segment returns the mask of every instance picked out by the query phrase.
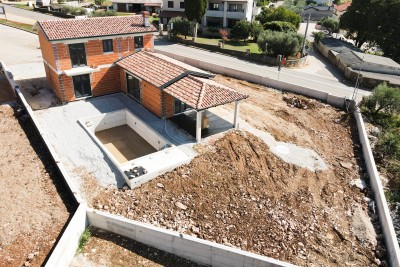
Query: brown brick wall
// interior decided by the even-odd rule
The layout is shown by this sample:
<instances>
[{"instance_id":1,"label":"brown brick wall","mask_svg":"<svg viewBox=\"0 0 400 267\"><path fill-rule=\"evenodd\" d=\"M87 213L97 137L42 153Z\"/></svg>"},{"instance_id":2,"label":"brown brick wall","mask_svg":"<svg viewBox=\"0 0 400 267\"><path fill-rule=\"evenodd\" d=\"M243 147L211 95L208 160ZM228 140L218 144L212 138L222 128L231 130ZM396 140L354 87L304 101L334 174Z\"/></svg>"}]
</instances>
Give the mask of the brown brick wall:
<instances>
[{"instance_id":1,"label":"brown brick wall","mask_svg":"<svg viewBox=\"0 0 400 267\"><path fill-rule=\"evenodd\" d=\"M69 49L68 45L60 43L56 44L54 44L55 50L54 48L56 59L58 62L59 70L67 70L72 68L71 61L69 53Z\"/></svg>"},{"instance_id":2,"label":"brown brick wall","mask_svg":"<svg viewBox=\"0 0 400 267\"><path fill-rule=\"evenodd\" d=\"M43 59L55 69L57 68L56 66L53 48L51 43L46 38L41 30L39 30L38 33L39 41L41 49Z\"/></svg>"},{"instance_id":3,"label":"brown brick wall","mask_svg":"<svg viewBox=\"0 0 400 267\"><path fill-rule=\"evenodd\" d=\"M122 92L126 94L127 92L126 77L126 73L122 68L118 68L120 69L120 84L121 88L120 86Z\"/></svg>"},{"instance_id":4,"label":"brown brick wall","mask_svg":"<svg viewBox=\"0 0 400 267\"><path fill-rule=\"evenodd\" d=\"M101 71L92 73L91 76L92 95L94 96L98 96L113 93L119 92L121 87L120 76L120 67L116 66L114 67L101 69Z\"/></svg>"},{"instance_id":5,"label":"brown brick wall","mask_svg":"<svg viewBox=\"0 0 400 267\"><path fill-rule=\"evenodd\" d=\"M145 81L142 81L141 86L142 91L141 94L141 101L143 106L154 114L159 117L162 117L161 106L161 91L156 87Z\"/></svg>"},{"instance_id":6,"label":"brown brick wall","mask_svg":"<svg viewBox=\"0 0 400 267\"><path fill-rule=\"evenodd\" d=\"M60 75L60 81L62 84L62 88L64 91L65 97L65 101L69 102L72 101L76 100L74 90L72 77L71 77L64 75Z\"/></svg>"},{"instance_id":7,"label":"brown brick wall","mask_svg":"<svg viewBox=\"0 0 400 267\"><path fill-rule=\"evenodd\" d=\"M173 116L175 111L174 108L174 97L164 92L162 92L163 105L163 109L164 115L166 118L172 117Z\"/></svg>"},{"instance_id":8,"label":"brown brick wall","mask_svg":"<svg viewBox=\"0 0 400 267\"><path fill-rule=\"evenodd\" d=\"M146 36L145 34L143 40L144 44L144 48L146 49L153 50L154 48L154 35L152 34L147 34Z\"/></svg>"}]
</instances>

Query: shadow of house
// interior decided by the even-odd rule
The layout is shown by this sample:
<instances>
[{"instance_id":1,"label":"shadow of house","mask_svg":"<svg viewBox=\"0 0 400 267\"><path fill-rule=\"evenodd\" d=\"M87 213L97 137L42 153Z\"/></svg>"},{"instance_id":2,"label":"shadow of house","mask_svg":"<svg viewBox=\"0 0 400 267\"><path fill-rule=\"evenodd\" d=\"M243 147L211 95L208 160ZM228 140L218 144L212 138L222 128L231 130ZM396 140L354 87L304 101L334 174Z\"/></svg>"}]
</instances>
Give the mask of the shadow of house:
<instances>
[{"instance_id":1,"label":"shadow of house","mask_svg":"<svg viewBox=\"0 0 400 267\"><path fill-rule=\"evenodd\" d=\"M324 56L344 74L346 78L354 82L359 81L360 85L370 88L372 88L383 82L386 82L394 86L400 86L400 65L391 59L386 57L373 55L364 53L359 48L355 47L351 44L345 42L334 38L324 38L316 46L320 53Z\"/></svg>"}]
</instances>

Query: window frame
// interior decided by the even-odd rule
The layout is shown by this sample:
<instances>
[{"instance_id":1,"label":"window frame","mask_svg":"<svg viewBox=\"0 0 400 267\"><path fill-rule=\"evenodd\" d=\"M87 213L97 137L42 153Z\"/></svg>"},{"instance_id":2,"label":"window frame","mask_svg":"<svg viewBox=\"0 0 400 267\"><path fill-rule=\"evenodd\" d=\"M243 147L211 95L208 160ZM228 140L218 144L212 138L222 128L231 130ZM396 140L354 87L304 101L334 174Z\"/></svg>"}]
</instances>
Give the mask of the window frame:
<instances>
[{"instance_id":1,"label":"window frame","mask_svg":"<svg viewBox=\"0 0 400 267\"><path fill-rule=\"evenodd\" d=\"M142 36L135 36L134 39L134 47L136 51L136 49L140 49L144 48L144 37ZM137 44L141 44L141 46L140 46Z\"/></svg>"},{"instance_id":2,"label":"window frame","mask_svg":"<svg viewBox=\"0 0 400 267\"><path fill-rule=\"evenodd\" d=\"M112 53L113 51L113 39L104 39L103 41L102 39L103 49L103 53Z\"/></svg>"},{"instance_id":3,"label":"window frame","mask_svg":"<svg viewBox=\"0 0 400 267\"><path fill-rule=\"evenodd\" d=\"M185 9L185 4L184 6L185 2L183 1L181 1L180 4L180 9Z\"/></svg>"},{"instance_id":4,"label":"window frame","mask_svg":"<svg viewBox=\"0 0 400 267\"><path fill-rule=\"evenodd\" d=\"M208 10L219 11L219 3L209 3L208 9L209 8Z\"/></svg>"},{"instance_id":5,"label":"window frame","mask_svg":"<svg viewBox=\"0 0 400 267\"><path fill-rule=\"evenodd\" d=\"M87 66L86 49L85 43L76 43L74 44L70 44L68 45L70 58L71 62L71 67L74 68L80 67ZM82 55L78 53L76 54L72 53L73 49L77 49L78 48L72 48L77 46L79 46L83 47L83 56L85 57L82 57ZM75 63L74 60L77 60ZM78 64L73 64L76 63Z\"/></svg>"},{"instance_id":6,"label":"window frame","mask_svg":"<svg viewBox=\"0 0 400 267\"><path fill-rule=\"evenodd\" d=\"M168 8L174 8L174 1L168 1L167 6L168 4Z\"/></svg>"}]
</instances>

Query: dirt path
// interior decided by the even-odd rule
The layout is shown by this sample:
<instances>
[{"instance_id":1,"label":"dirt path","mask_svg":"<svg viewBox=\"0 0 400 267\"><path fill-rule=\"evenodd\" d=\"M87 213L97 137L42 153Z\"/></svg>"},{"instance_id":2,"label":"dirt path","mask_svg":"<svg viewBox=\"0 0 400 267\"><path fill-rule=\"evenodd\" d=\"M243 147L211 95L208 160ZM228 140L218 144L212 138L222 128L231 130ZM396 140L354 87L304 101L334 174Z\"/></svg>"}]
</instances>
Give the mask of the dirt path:
<instances>
[{"instance_id":1,"label":"dirt path","mask_svg":"<svg viewBox=\"0 0 400 267\"><path fill-rule=\"evenodd\" d=\"M217 76L216 80L251 95L241 106L241 118L253 127L270 133L279 141L287 142L316 151L325 161L327 169L314 172L283 161L259 138L244 131L231 132L220 138L210 138L209 143L196 147L201 154L188 165L166 174L134 190L105 189L92 202L96 208L137 220L271 257L303 266L386 266L382 234L375 232L374 225L379 225L377 216L371 213L368 207L372 197L367 187L360 189L350 184L355 181L363 185L361 179L367 178L362 161L362 156L353 120L343 112L313 100L273 90L260 86L228 78ZM233 105L216 108L217 115L232 114Z\"/></svg>"},{"instance_id":2,"label":"dirt path","mask_svg":"<svg viewBox=\"0 0 400 267\"><path fill-rule=\"evenodd\" d=\"M0 240L0 266L41 266L66 223L73 208L68 203L72 203L64 193L59 194L58 190L62 189L62 184L60 178L49 157L42 142L33 125L24 112L17 107L14 109L7 105L0 105Z\"/></svg>"}]
</instances>

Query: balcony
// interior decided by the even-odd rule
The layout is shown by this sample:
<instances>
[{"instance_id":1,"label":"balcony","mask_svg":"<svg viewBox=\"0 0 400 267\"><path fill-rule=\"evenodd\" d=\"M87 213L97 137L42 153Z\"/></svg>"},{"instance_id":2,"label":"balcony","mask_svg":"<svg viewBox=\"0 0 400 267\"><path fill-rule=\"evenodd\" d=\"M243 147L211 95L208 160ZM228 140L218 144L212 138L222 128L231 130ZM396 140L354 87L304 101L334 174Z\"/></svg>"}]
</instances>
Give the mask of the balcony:
<instances>
[{"instance_id":1,"label":"balcony","mask_svg":"<svg viewBox=\"0 0 400 267\"><path fill-rule=\"evenodd\" d=\"M246 18L246 14L244 10L242 8L241 10L227 11L226 16L227 18L236 19L244 19Z\"/></svg>"},{"instance_id":2,"label":"balcony","mask_svg":"<svg viewBox=\"0 0 400 267\"><path fill-rule=\"evenodd\" d=\"M224 15L224 14L223 10L207 10L205 15L208 17L223 17Z\"/></svg>"}]
</instances>

